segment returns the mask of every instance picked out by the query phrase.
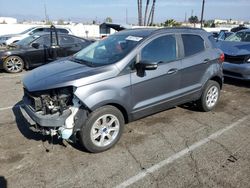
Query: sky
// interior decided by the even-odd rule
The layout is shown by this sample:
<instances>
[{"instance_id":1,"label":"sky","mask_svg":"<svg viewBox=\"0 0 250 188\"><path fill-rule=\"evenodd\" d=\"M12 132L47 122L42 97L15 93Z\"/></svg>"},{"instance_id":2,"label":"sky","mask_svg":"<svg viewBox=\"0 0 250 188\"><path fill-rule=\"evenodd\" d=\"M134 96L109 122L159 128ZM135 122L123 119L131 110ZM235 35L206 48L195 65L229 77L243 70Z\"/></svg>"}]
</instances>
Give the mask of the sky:
<instances>
[{"instance_id":1,"label":"sky","mask_svg":"<svg viewBox=\"0 0 250 188\"><path fill-rule=\"evenodd\" d=\"M57 20L59 19L86 22L92 22L92 20L96 20L101 23L107 17L111 17L114 23L126 23L126 11L128 16L128 23L137 23L137 0L0 0L0 16L9 16L18 18L19 21L26 20L45 20L45 15L44 6L46 3L47 14L51 20ZM218 18L223 19L229 19L250 21L250 0L206 0L204 19L206 20ZM185 21L185 16L190 17L192 13L200 18L202 0L156 0L155 17L155 22L159 23L169 19L174 19L178 21ZM143 0L144 7L147 0Z\"/></svg>"}]
</instances>

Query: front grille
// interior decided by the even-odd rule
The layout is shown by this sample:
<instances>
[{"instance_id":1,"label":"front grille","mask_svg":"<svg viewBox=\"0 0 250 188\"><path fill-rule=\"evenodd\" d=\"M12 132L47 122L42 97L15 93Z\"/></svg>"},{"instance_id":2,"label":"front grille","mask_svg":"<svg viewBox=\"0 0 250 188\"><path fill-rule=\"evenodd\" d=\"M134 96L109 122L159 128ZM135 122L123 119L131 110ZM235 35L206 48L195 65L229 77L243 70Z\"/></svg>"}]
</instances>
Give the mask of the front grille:
<instances>
[{"instance_id":1,"label":"front grille","mask_svg":"<svg viewBox=\"0 0 250 188\"><path fill-rule=\"evenodd\" d=\"M234 56L226 55L225 53L225 62L227 62L237 64L241 64L245 63L247 56Z\"/></svg>"}]
</instances>

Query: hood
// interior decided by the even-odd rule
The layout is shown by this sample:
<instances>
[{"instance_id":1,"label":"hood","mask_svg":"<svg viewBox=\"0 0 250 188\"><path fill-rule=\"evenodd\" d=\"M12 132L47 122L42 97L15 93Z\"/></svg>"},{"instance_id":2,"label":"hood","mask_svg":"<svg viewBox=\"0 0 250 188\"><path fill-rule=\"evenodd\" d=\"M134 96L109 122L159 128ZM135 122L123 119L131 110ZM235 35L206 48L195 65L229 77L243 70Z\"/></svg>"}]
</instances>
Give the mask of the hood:
<instances>
[{"instance_id":1,"label":"hood","mask_svg":"<svg viewBox=\"0 0 250 188\"><path fill-rule=\"evenodd\" d=\"M225 54L233 56L249 55L250 53L250 42L241 42L225 41L218 41L218 46Z\"/></svg>"},{"instance_id":2,"label":"hood","mask_svg":"<svg viewBox=\"0 0 250 188\"><path fill-rule=\"evenodd\" d=\"M47 65L42 66L33 70L26 75L23 80L23 84L26 89L31 92L34 91L39 91L56 88L69 86L73 86L78 87L96 82L116 76L119 72L115 65L109 65L98 67L91 67L83 64L77 63L68 59L60 60L54 62Z\"/></svg>"}]
</instances>

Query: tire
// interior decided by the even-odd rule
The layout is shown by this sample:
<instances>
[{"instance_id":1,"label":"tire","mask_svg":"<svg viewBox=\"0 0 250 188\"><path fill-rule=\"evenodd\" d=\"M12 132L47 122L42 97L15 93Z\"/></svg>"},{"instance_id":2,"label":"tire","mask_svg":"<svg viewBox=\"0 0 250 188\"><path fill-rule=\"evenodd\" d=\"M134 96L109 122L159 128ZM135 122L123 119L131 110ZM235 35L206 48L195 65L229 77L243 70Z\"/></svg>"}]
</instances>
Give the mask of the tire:
<instances>
[{"instance_id":1,"label":"tire","mask_svg":"<svg viewBox=\"0 0 250 188\"><path fill-rule=\"evenodd\" d=\"M10 56L6 58L3 63L3 67L6 72L13 73L17 73L22 71L24 67L24 61L18 56Z\"/></svg>"},{"instance_id":2,"label":"tire","mask_svg":"<svg viewBox=\"0 0 250 188\"><path fill-rule=\"evenodd\" d=\"M213 110L216 106L218 102L220 95L220 86L218 82L211 80L209 80L206 85L204 89L200 99L197 101L197 105L200 110L204 112L207 112Z\"/></svg>"},{"instance_id":3,"label":"tire","mask_svg":"<svg viewBox=\"0 0 250 188\"><path fill-rule=\"evenodd\" d=\"M123 131L124 125L124 118L122 113L116 108L112 106L107 105L107 106L100 107L100 108L91 113L86 122L82 127L80 133L80 140L85 149L89 151L90 152L95 153L102 152L109 149L115 145L119 140ZM104 123L105 121L106 119L106 123Z\"/></svg>"}]
</instances>

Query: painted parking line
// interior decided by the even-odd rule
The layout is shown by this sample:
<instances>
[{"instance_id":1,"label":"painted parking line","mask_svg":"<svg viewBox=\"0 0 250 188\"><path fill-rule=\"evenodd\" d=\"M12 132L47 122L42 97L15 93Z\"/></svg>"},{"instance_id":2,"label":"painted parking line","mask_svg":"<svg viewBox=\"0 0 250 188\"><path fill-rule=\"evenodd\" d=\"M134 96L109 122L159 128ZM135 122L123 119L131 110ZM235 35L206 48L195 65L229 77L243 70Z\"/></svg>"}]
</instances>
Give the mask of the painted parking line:
<instances>
[{"instance_id":1,"label":"painted parking line","mask_svg":"<svg viewBox=\"0 0 250 188\"><path fill-rule=\"evenodd\" d=\"M22 105L14 105L16 106L12 106L0 108L0 111L3 111L11 109L20 107Z\"/></svg>"},{"instance_id":2,"label":"painted parking line","mask_svg":"<svg viewBox=\"0 0 250 188\"><path fill-rule=\"evenodd\" d=\"M242 118L228 126L212 134L208 137L205 138L199 141L184 149L177 153L158 163L149 168L142 171L136 175L128 179L117 186L115 187L118 188L123 188L129 186L142 179L148 175L153 173L163 167L174 162L176 160L186 155L190 152L195 150L211 141L217 138L223 134L224 133L237 126L241 123L245 121L248 117L249 116L246 116Z\"/></svg>"}]
</instances>

